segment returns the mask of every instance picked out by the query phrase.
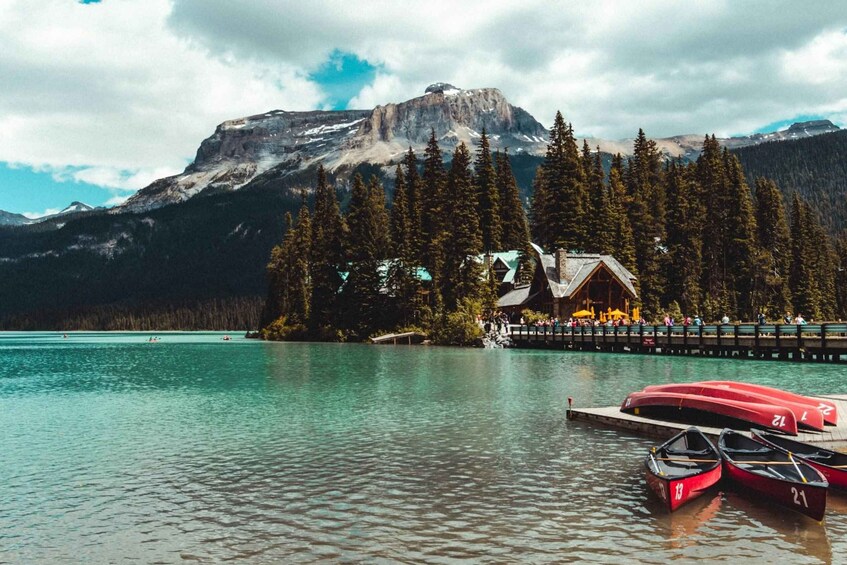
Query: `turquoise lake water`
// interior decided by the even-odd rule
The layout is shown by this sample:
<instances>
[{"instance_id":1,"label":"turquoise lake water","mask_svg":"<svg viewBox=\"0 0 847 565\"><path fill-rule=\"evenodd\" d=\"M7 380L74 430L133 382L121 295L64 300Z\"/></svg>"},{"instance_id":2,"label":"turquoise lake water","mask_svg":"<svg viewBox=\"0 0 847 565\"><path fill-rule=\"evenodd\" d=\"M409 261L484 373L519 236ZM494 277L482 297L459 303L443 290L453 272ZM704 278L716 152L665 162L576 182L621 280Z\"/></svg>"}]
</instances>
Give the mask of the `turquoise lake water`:
<instances>
[{"instance_id":1,"label":"turquoise lake water","mask_svg":"<svg viewBox=\"0 0 847 565\"><path fill-rule=\"evenodd\" d=\"M832 494L824 524L719 488L670 516L647 491L641 461L653 439L565 420L568 395L580 406L618 405L628 392L649 384L709 379L733 379L780 386L803 393L847 393L847 370L843 366L651 356L512 350L482 350L427 347L264 343L236 338L225 343L218 333L159 333L160 342L148 343L149 333L0 334L0 563L215 562L230 560L259 563L340 562L558 562L571 560L659 562L700 558L804 563L847 561L847 495Z\"/></svg>"}]
</instances>

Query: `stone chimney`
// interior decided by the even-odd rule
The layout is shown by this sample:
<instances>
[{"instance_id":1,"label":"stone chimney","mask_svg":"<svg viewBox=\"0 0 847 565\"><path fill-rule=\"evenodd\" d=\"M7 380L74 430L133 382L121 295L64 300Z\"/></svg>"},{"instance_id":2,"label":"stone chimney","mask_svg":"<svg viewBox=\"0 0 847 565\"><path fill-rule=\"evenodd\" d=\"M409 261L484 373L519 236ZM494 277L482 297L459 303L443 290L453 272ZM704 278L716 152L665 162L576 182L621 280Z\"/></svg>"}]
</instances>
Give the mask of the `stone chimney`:
<instances>
[{"instance_id":1,"label":"stone chimney","mask_svg":"<svg viewBox=\"0 0 847 565\"><path fill-rule=\"evenodd\" d=\"M567 253L564 249L559 248L555 252L555 266L557 278L560 283L564 282L566 279Z\"/></svg>"}]
</instances>

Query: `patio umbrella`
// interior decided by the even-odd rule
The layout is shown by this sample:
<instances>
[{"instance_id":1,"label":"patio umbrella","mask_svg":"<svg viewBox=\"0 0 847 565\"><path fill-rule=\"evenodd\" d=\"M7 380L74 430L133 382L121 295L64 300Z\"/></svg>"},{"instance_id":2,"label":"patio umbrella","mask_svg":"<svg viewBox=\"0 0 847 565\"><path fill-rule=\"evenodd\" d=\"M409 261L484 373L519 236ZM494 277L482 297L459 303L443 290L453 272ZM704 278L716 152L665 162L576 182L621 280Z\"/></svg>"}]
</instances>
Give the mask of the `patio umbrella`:
<instances>
[{"instance_id":1,"label":"patio umbrella","mask_svg":"<svg viewBox=\"0 0 847 565\"><path fill-rule=\"evenodd\" d=\"M626 317L628 317L626 313L618 309L617 309L610 311L609 315L615 318Z\"/></svg>"},{"instance_id":2,"label":"patio umbrella","mask_svg":"<svg viewBox=\"0 0 847 565\"><path fill-rule=\"evenodd\" d=\"M578 311L573 313L571 317L578 318L582 318L593 317L593 315L590 311L586 310L580 310Z\"/></svg>"}]
</instances>

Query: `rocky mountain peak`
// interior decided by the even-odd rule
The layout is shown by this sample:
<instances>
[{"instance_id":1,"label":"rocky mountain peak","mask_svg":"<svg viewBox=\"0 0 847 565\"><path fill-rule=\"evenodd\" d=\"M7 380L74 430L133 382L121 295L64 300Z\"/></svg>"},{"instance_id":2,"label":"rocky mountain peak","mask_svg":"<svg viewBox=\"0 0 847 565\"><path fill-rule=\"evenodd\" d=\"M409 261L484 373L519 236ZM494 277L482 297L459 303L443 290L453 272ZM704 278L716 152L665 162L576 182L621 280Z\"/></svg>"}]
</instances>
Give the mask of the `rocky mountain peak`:
<instances>
[{"instance_id":1,"label":"rocky mountain peak","mask_svg":"<svg viewBox=\"0 0 847 565\"><path fill-rule=\"evenodd\" d=\"M159 180L138 192L117 210L142 211L185 200L207 190L217 191L238 189L259 177L287 187L309 186L313 175L306 173L320 163L342 181L359 164L366 163L383 167L389 177L398 158L411 147L417 152L422 152L433 130L443 151L450 151L461 142L473 146L486 130L493 148L508 148L512 151L542 154L546 147L547 130L526 111L510 104L497 88L463 90L446 83L436 83L427 87L425 95L402 102L382 105L370 110L289 112L277 110L224 122L217 127L212 135L201 143L194 161L182 174Z\"/></svg>"},{"instance_id":2,"label":"rocky mountain peak","mask_svg":"<svg viewBox=\"0 0 847 565\"><path fill-rule=\"evenodd\" d=\"M461 91L462 90L448 83L441 82L437 82L428 86L425 90L425 94L434 93L455 92Z\"/></svg>"}]
</instances>

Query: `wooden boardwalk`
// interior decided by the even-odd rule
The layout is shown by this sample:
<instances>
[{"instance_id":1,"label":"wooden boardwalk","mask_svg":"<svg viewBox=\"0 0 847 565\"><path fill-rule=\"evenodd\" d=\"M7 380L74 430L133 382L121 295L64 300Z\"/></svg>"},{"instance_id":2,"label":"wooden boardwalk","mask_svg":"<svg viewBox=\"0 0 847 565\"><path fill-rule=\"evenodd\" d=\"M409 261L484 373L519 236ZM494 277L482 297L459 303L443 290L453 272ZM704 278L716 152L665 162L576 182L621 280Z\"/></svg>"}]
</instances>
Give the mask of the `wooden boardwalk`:
<instances>
[{"instance_id":1,"label":"wooden boardwalk","mask_svg":"<svg viewBox=\"0 0 847 565\"><path fill-rule=\"evenodd\" d=\"M619 405L606 407L573 409L569 411L569 419L592 425L610 426L660 438L666 439L680 431L689 428L690 424L650 418L621 412ZM847 449L847 395L826 395L822 397L836 402L838 413L838 426L826 426L825 432L807 431L802 432L796 436L797 440L833 449L842 450ZM703 432L714 439L720 434L721 428L698 426Z\"/></svg>"},{"instance_id":2,"label":"wooden boardwalk","mask_svg":"<svg viewBox=\"0 0 847 565\"><path fill-rule=\"evenodd\" d=\"M374 344L391 344L395 345L400 344L417 344L422 342L426 339L426 335L416 332L403 332L405 333L387 334L372 338L371 341Z\"/></svg>"},{"instance_id":3,"label":"wooden boardwalk","mask_svg":"<svg viewBox=\"0 0 847 565\"><path fill-rule=\"evenodd\" d=\"M623 326L619 327L597 326L564 327L510 325L510 336L517 347L569 350L674 355L691 355L756 359L773 359L798 361L847 362L847 323L813 325L753 324L689 326Z\"/></svg>"}]
</instances>

